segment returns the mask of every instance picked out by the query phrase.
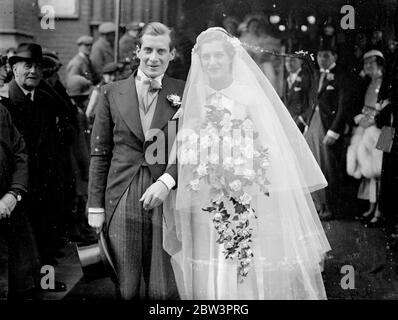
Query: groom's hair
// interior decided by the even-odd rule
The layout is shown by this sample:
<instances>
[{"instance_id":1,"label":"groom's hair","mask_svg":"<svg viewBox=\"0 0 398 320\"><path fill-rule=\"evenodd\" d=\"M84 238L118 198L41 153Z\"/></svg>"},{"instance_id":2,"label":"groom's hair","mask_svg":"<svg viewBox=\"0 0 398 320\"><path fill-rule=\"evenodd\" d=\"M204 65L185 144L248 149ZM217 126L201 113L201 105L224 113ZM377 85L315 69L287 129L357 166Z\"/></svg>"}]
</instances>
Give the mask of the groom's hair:
<instances>
[{"instance_id":1,"label":"groom's hair","mask_svg":"<svg viewBox=\"0 0 398 320\"><path fill-rule=\"evenodd\" d=\"M141 31L138 37L139 45L141 48L142 41L142 37L145 35L159 36L160 35L168 35L170 39L170 51L174 49L175 47L175 37L173 29L171 29L165 25L159 22L150 22L145 25Z\"/></svg>"}]
</instances>

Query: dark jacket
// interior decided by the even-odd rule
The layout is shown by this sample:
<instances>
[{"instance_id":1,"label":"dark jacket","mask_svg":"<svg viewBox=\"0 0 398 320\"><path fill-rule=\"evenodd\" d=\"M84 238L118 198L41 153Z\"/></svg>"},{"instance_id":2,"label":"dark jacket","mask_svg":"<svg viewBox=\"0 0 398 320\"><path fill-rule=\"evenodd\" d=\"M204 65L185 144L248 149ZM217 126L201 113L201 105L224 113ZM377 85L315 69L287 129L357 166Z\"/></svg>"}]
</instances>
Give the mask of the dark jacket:
<instances>
[{"instance_id":1,"label":"dark jacket","mask_svg":"<svg viewBox=\"0 0 398 320\"><path fill-rule=\"evenodd\" d=\"M102 75L102 69L107 63L114 62L114 54L113 47L104 38L100 37L93 45L90 56L90 58L94 71L96 74L97 79L101 79Z\"/></svg>"},{"instance_id":2,"label":"dark jacket","mask_svg":"<svg viewBox=\"0 0 398 320\"><path fill-rule=\"evenodd\" d=\"M78 53L70 60L66 67L66 78L67 78L73 75L80 75L91 81L94 85L98 83L100 79L95 72L89 57L84 56L84 57L79 53Z\"/></svg>"},{"instance_id":3,"label":"dark jacket","mask_svg":"<svg viewBox=\"0 0 398 320\"><path fill-rule=\"evenodd\" d=\"M107 221L109 221L119 200L139 170L142 165L146 165L145 152L156 140L151 137L144 137L140 119L138 99L135 85L134 74L127 79L106 85L102 89L100 100L96 110L96 115L91 138L91 157L89 177L89 184L88 207L94 207L105 208ZM157 129L163 131L165 142L157 141L158 152L165 155L164 163L157 163L148 165L154 181L166 171L177 181L177 165L172 165L166 170L170 148L174 140L171 132L169 138L168 125L169 121L176 127L176 121L171 121L177 110L167 99L167 95L176 94L182 97L184 86L184 81L171 78L165 75L163 79L162 88L159 93L156 107L151 127L156 135Z\"/></svg>"},{"instance_id":4,"label":"dark jacket","mask_svg":"<svg viewBox=\"0 0 398 320\"><path fill-rule=\"evenodd\" d=\"M300 116L304 116L306 111L311 107L310 102L309 95L311 94L310 89L310 81L308 73L302 70L298 74L298 76L295 81L290 88L288 84L287 79L285 79L283 95L283 101L295 122L299 125L301 121L299 119Z\"/></svg>"},{"instance_id":5,"label":"dark jacket","mask_svg":"<svg viewBox=\"0 0 398 320\"><path fill-rule=\"evenodd\" d=\"M62 140L62 129L64 126L62 116L57 112L56 101L48 92L39 87L35 88L34 102L27 98L13 79L9 87L10 111L15 125L22 135L25 141L29 158L29 185L30 197L32 200L33 210L40 210L36 205L40 206L41 210L55 210L60 204L59 199L63 190L62 171L63 167L60 165L62 156L59 151L59 146Z\"/></svg>"},{"instance_id":6,"label":"dark jacket","mask_svg":"<svg viewBox=\"0 0 398 320\"><path fill-rule=\"evenodd\" d=\"M357 87L357 81L337 66L330 70L330 71L325 78L321 89L318 93L317 99L321 120L326 133L329 130L339 134L343 134L347 123L352 119L352 115L355 111L355 107L356 103L355 99ZM311 119L313 110L306 112L305 117L307 124ZM319 72L317 74L317 79L321 78Z\"/></svg>"},{"instance_id":7,"label":"dark jacket","mask_svg":"<svg viewBox=\"0 0 398 320\"><path fill-rule=\"evenodd\" d=\"M9 103L6 98L0 98L0 199L8 190L15 189L22 193L26 193L28 189L28 158L25 143L21 135L12 122L11 116L6 107Z\"/></svg>"}]
</instances>

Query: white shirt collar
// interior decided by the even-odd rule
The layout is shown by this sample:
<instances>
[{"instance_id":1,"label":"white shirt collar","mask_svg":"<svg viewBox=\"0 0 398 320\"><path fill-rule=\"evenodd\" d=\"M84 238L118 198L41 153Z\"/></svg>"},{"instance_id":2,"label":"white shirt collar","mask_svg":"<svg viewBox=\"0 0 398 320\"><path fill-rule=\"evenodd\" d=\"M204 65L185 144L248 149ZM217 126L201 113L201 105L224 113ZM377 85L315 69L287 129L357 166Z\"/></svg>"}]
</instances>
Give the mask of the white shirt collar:
<instances>
[{"instance_id":1,"label":"white shirt collar","mask_svg":"<svg viewBox=\"0 0 398 320\"><path fill-rule=\"evenodd\" d=\"M302 69L300 67L296 72L292 73L289 74L290 79L292 83L294 83L296 79L297 78L299 73L300 73Z\"/></svg>"},{"instance_id":2,"label":"white shirt collar","mask_svg":"<svg viewBox=\"0 0 398 320\"><path fill-rule=\"evenodd\" d=\"M146 75L140 68L138 68L137 73L137 78L138 78L140 82L147 80L150 80L152 79ZM164 74L162 74L157 77L151 80L157 80L161 86L162 82L163 79L164 75Z\"/></svg>"}]
</instances>

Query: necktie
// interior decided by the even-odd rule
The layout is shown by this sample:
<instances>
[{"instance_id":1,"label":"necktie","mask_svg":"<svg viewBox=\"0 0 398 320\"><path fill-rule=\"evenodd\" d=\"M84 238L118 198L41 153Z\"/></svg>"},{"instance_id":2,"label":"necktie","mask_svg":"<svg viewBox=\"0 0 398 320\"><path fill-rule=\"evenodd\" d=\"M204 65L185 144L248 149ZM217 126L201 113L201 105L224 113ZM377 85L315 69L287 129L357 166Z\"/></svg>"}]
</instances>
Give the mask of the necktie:
<instances>
[{"instance_id":1,"label":"necktie","mask_svg":"<svg viewBox=\"0 0 398 320\"><path fill-rule=\"evenodd\" d=\"M326 74L330 72L328 69L323 69L321 68L320 70L321 74L319 83L318 92L320 92L323 86L323 84Z\"/></svg>"},{"instance_id":2,"label":"necktie","mask_svg":"<svg viewBox=\"0 0 398 320\"><path fill-rule=\"evenodd\" d=\"M287 79L288 86L289 90L292 86L293 82L292 78L292 74L290 75L289 75Z\"/></svg>"},{"instance_id":3,"label":"necktie","mask_svg":"<svg viewBox=\"0 0 398 320\"><path fill-rule=\"evenodd\" d=\"M143 83L148 86L146 91L144 95L144 110L146 114L154 100L155 99L158 92L161 88L161 84L157 81L153 79L147 79L149 80L144 80Z\"/></svg>"},{"instance_id":4,"label":"necktie","mask_svg":"<svg viewBox=\"0 0 398 320\"><path fill-rule=\"evenodd\" d=\"M28 92L26 95L26 96L29 100L33 101L32 98L32 93Z\"/></svg>"}]
</instances>

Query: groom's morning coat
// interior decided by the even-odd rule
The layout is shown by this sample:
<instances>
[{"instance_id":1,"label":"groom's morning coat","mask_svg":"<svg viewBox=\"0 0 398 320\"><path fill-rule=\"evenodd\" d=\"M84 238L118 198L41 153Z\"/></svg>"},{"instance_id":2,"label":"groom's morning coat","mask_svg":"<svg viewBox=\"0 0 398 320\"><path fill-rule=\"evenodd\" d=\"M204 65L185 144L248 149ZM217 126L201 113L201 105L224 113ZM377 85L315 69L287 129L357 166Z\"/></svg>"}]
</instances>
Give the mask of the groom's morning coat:
<instances>
[{"instance_id":1,"label":"groom's morning coat","mask_svg":"<svg viewBox=\"0 0 398 320\"><path fill-rule=\"evenodd\" d=\"M145 139L140 118L138 98L135 81L135 73L127 79L103 86L100 103L97 108L95 121L92 133L91 144L91 154L88 208L105 208L106 214L106 219L108 223L121 197L128 187L142 165L148 165L154 182L164 173L168 172L177 183L177 165L167 166L168 157L176 132L171 132L169 137L168 127L176 128L176 121L172 119L178 108L173 106L167 98L168 94L176 94L182 98L184 87L184 82L165 75L162 82L162 88L159 92L156 107L150 129L160 129L164 134L165 141L161 142L147 136ZM165 155L165 161L161 163L147 164L145 152L155 141L156 149Z\"/></svg>"}]
</instances>

